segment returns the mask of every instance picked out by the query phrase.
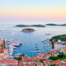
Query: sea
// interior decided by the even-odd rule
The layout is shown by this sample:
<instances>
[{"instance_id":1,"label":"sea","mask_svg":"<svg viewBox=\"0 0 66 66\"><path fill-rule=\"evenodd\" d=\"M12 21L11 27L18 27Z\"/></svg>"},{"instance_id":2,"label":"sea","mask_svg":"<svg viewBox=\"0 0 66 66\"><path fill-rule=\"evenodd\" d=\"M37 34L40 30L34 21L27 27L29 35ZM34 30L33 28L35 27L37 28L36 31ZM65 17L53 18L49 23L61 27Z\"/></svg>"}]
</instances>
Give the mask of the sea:
<instances>
[{"instance_id":1,"label":"sea","mask_svg":"<svg viewBox=\"0 0 66 66\"><path fill-rule=\"evenodd\" d=\"M39 27L29 27L34 29L37 31L31 32L22 32L22 29L26 28L30 28L28 27L13 27L17 24L0 24L0 31L1 29L0 34L0 39L13 40L16 42L22 42L22 45L21 45L17 47L15 47L17 48L13 50L16 50L13 54L14 57L16 53L17 55L18 53L23 54L23 53L29 57L35 56L34 57L38 55L36 54L40 54L35 51L40 51L42 53L47 53L51 51L51 43L48 42L50 41L45 41L45 43L41 42L44 40L49 39L54 36L59 35L66 34L66 26L53 26ZM38 50L36 50L36 43L37 41L37 46ZM50 35L45 35L48 33L52 34ZM33 52L35 53L32 53Z\"/></svg>"}]
</instances>

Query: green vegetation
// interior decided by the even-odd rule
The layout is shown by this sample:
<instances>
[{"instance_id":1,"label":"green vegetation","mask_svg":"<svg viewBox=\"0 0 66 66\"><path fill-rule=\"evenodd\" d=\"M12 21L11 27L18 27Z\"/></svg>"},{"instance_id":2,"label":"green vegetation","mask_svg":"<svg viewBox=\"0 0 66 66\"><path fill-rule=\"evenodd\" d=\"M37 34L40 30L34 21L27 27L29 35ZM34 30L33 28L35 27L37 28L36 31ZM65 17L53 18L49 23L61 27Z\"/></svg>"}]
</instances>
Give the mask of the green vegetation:
<instances>
[{"instance_id":1,"label":"green vegetation","mask_svg":"<svg viewBox=\"0 0 66 66\"><path fill-rule=\"evenodd\" d=\"M42 25L38 24L40 25L17 25L14 27L44 27L46 26Z\"/></svg>"},{"instance_id":2,"label":"green vegetation","mask_svg":"<svg viewBox=\"0 0 66 66\"><path fill-rule=\"evenodd\" d=\"M23 55L24 56L25 56L24 52L23 54L19 55L19 57L15 57L16 60L21 60Z\"/></svg>"},{"instance_id":3,"label":"green vegetation","mask_svg":"<svg viewBox=\"0 0 66 66\"><path fill-rule=\"evenodd\" d=\"M50 59L54 61L59 59L62 60L66 59L66 55L64 54L62 53L64 52L59 52L59 55L57 56L52 56L48 59Z\"/></svg>"},{"instance_id":4,"label":"green vegetation","mask_svg":"<svg viewBox=\"0 0 66 66\"><path fill-rule=\"evenodd\" d=\"M56 56L52 56L48 59L50 59L54 61L58 59Z\"/></svg>"},{"instance_id":5,"label":"green vegetation","mask_svg":"<svg viewBox=\"0 0 66 66\"><path fill-rule=\"evenodd\" d=\"M3 39L3 48L6 48L5 43L5 39Z\"/></svg>"},{"instance_id":6,"label":"green vegetation","mask_svg":"<svg viewBox=\"0 0 66 66\"><path fill-rule=\"evenodd\" d=\"M16 60L21 60L23 58L21 57L15 57Z\"/></svg>"},{"instance_id":7,"label":"green vegetation","mask_svg":"<svg viewBox=\"0 0 66 66\"><path fill-rule=\"evenodd\" d=\"M16 60L18 60L18 66L19 66L19 60L22 60L22 56L25 56L25 54L21 54L21 55L18 56L20 57L15 57Z\"/></svg>"},{"instance_id":8,"label":"green vegetation","mask_svg":"<svg viewBox=\"0 0 66 66\"><path fill-rule=\"evenodd\" d=\"M21 30L24 32L31 32L36 30L30 28L26 28L26 29Z\"/></svg>"},{"instance_id":9,"label":"green vegetation","mask_svg":"<svg viewBox=\"0 0 66 66\"><path fill-rule=\"evenodd\" d=\"M57 26L57 24L55 24L49 23L51 24L47 24L45 25L53 26Z\"/></svg>"},{"instance_id":10,"label":"green vegetation","mask_svg":"<svg viewBox=\"0 0 66 66\"><path fill-rule=\"evenodd\" d=\"M14 27L30 27L27 25L17 25Z\"/></svg>"},{"instance_id":11,"label":"green vegetation","mask_svg":"<svg viewBox=\"0 0 66 66\"><path fill-rule=\"evenodd\" d=\"M50 63L54 62L52 61L51 59Z\"/></svg>"},{"instance_id":12,"label":"green vegetation","mask_svg":"<svg viewBox=\"0 0 66 66\"><path fill-rule=\"evenodd\" d=\"M38 24L40 25L30 25L33 27L44 27L46 26L42 25Z\"/></svg>"},{"instance_id":13,"label":"green vegetation","mask_svg":"<svg viewBox=\"0 0 66 66\"><path fill-rule=\"evenodd\" d=\"M65 41L66 41L66 34L62 35L58 35L51 38L50 41L54 40L53 39L57 41L60 39L60 40Z\"/></svg>"},{"instance_id":14,"label":"green vegetation","mask_svg":"<svg viewBox=\"0 0 66 66\"><path fill-rule=\"evenodd\" d=\"M39 60L41 61L39 62L44 63L42 59Z\"/></svg>"},{"instance_id":15,"label":"green vegetation","mask_svg":"<svg viewBox=\"0 0 66 66\"><path fill-rule=\"evenodd\" d=\"M56 64L52 64L51 66L56 66Z\"/></svg>"},{"instance_id":16,"label":"green vegetation","mask_svg":"<svg viewBox=\"0 0 66 66\"><path fill-rule=\"evenodd\" d=\"M20 57L25 56L25 54L21 54L21 55L18 56Z\"/></svg>"},{"instance_id":17,"label":"green vegetation","mask_svg":"<svg viewBox=\"0 0 66 66\"><path fill-rule=\"evenodd\" d=\"M45 25L54 26L66 26L66 24L58 24L50 23Z\"/></svg>"},{"instance_id":18,"label":"green vegetation","mask_svg":"<svg viewBox=\"0 0 66 66\"><path fill-rule=\"evenodd\" d=\"M28 60L25 61L28 62Z\"/></svg>"},{"instance_id":19,"label":"green vegetation","mask_svg":"<svg viewBox=\"0 0 66 66\"><path fill-rule=\"evenodd\" d=\"M66 59L66 57L62 58L59 59L62 60Z\"/></svg>"},{"instance_id":20,"label":"green vegetation","mask_svg":"<svg viewBox=\"0 0 66 66\"><path fill-rule=\"evenodd\" d=\"M18 60L18 66L19 66L19 61L23 58L21 57L15 57L16 60Z\"/></svg>"},{"instance_id":21,"label":"green vegetation","mask_svg":"<svg viewBox=\"0 0 66 66\"><path fill-rule=\"evenodd\" d=\"M51 41L52 47L53 48L54 48L54 44L53 40L58 41L60 39L62 41L66 41L66 34L62 34L64 35L59 35L55 36L48 40Z\"/></svg>"}]
</instances>

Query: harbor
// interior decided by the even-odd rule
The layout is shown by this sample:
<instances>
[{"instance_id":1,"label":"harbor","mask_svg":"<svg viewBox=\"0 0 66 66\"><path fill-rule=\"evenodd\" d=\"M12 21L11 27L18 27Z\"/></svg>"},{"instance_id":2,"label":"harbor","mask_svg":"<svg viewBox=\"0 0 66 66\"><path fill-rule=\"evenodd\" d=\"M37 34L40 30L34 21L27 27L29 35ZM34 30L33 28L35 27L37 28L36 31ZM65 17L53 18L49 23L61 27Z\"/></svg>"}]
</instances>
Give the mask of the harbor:
<instances>
[{"instance_id":1,"label":"harbor","mask_svg":"<svg viewBox=\"0 0 66 66\"><path fill-rule=\"evenodd\" d=\"M13 54L16 50L16 47L18 47L23 44L20 42L18 42L18 43L13 40L6 40L6 43L9 55L9 59L13 59L14 58ZM16 53L15 56L16 58Z\"/></svg>"},{"instance_id":2,"label":"harbor","mask_svg":"<svg viewBox=\"0 0 66 66\"><path fill-rule=\"evenodd\" d=\"M8 47L8 49L10 57L13 56L14 57L20 55L18 54L23 54L23 53L29 57L35 56L33 57L37 56L37 54L43 53L47 53L51 51L52 50L51 45L51 43L47 40L49 39L53 36L62 34L66 33L63 29L65 29L65 27L63 27L55 26L57 27L53 26L55 27L50 26L52 27L47 26L46 28L39 28L41 27L37 28L33 27L33 29L37 30L34 32L29 33L31 32L24 33L26 32L21 32L22 28L23 30L24 28L13 27L14 25L15 24L10 24L8 25L0 25L1 30L0 33L0 38L3 39L5 38L7 41L9 49ZM23 44L18 46L19 41L20 42ZM52 35L45 35L49 33ZM13 40L12 42L10 41ZM2 27L3 26L5 27Z\"/></svg>"}]
</instances>

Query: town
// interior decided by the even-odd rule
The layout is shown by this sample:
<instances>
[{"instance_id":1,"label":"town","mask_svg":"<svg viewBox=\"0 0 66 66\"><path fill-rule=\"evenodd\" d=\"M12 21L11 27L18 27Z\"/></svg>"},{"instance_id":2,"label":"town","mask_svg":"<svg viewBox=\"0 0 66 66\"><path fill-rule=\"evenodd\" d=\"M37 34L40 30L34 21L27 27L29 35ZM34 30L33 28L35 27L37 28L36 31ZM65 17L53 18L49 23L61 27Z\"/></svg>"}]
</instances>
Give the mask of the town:
<instances>
[{"instance_id":1,"label":"town","mask_svg":"<svg viewBox=\"0 0 66 66\"><path fill-rule=\"evenodd\" d=\"M39 54L35 57L28 57L27 55L23 54L19 55L19 56L14 58L14 59L10 57L9 52L8 53L9 49L7 49L7 47L5 39L0 39L0 66L66 66L66 48L65 43L66 45L66 41L62 42L60 41L62 40L59 40L55 42L54 38L53 40L54 44L54 48L55 46L56 48L49 52L45 54L46 53L41 53ZM57 48L60 44L65 46L62 47L59 47L59 49Z\"/></svg>"}]
</instances>

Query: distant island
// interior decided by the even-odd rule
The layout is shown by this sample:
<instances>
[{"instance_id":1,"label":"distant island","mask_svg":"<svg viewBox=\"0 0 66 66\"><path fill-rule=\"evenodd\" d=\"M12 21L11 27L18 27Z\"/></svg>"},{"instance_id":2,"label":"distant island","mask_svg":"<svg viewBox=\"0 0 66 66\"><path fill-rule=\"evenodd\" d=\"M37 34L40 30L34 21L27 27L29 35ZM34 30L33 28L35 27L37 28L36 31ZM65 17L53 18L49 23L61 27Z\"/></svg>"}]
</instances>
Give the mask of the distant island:
<instances>
[{"instance_id":1,"label":"distant island","mask_svg":"<svg viewBox=\"0 0 66 66\"><path fill-rule=\"evenodd\" d=\"M50 23L45 25L52 26L66 26L66 24L58 24Z\"/></svg>"},{"instance_id":2,"label":"distant island","mask_svg":"<svg viewBox=\"0 0 66 66\"><path fill-rule=\"evenodd\" d=\"M42 25L38 24L40 25L17 25L14 27L44 27L46 26Z\"/></svg>"},{"instance_id":3,"label":"distant island","mask_svg":"<svg viewBox=\"0 0 66 66\"><path fill-rule=\"evenodd\" d=\"M24 32L31 32L35 31L35 30L31 28L27 28L22 30Z\"/></svg>"}]
</instances>

